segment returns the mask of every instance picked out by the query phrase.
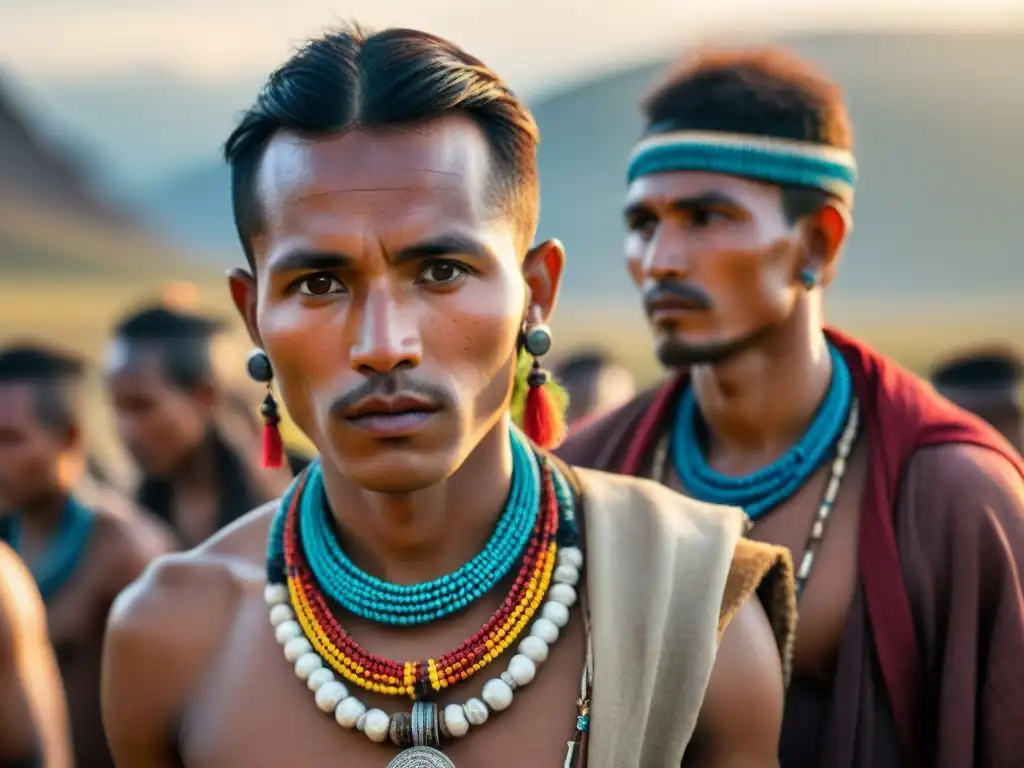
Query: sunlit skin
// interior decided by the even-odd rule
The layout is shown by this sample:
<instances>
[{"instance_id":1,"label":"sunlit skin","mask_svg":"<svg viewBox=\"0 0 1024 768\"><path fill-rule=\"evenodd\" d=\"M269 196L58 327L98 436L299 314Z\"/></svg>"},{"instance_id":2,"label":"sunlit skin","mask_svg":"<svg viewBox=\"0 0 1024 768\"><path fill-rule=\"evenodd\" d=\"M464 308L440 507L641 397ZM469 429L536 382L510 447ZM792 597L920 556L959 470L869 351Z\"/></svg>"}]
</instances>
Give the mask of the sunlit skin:
<instances>
[{"instance_id":1,"label":"sunlit skin","mask_svg":"<svg viewBox=\"0 0 1024 768\"><path fill-rule=\"evenodd\" d=\"M185 392L167 381L157 350L129 349L118 342L114 347L124 349L126 354L111 355L107 365L106 380L114 412L118 436L143 473L149 476L167 478L180 469L202 442L213 416L216 403L215 393L205 388L195 393Z\"/></svg>"},{"instance_id":2,"label":"sunlit skin","mask_svg":"<svg viewBox=\"0 0 1024 768\"><path fill-rule=\"evenodd\" d=\"M34 386L29 383L0 384L0 509L7 510L47 503L54 499L54 489L62 488L62 475L69 470L79 444L77 431L56 431L45 427L37 417L37 400Z\"/></svg>"},{"instance_id":3,"label":"sunlit skin","mask_svg":"<svg viewBox=\"0 0 1024 768\"><path fill-rule=\"evenodd\" d=\"M419 129L386 133L354 132L313 141L283 134L273 138L262 159L258 184L263 216L261 231L254 241L256 274L234 273L231 291L255 341L271 358L277 385L291 415L324 456L325 484L347 545L390 581L421 580L454 570L479 550L505 500L511 471L506 415L512 389L516 341L526 319L542 322L552 313L564 258L559 244L549 241L524 254L516 222L491 204L489 148L478 128L466 117L449 117Z\"/></svg>"},{"instance_id":4,"label":"sunlit skin","mask_svg":"<svg viewBox=\"0 0 1024 768\"><path fill-rule=\"evenodd\" d=\"M828 205L792 224L786 219L779 188L747 179L709 173L679 172L644 176L630 185L626 205L626 255L630 274L643 293L660 284L681 285L697 307L668 306L648 312L660 358L685 361L708 433L709 464L724 473L740 477L763 468L784 454L803 435L831 382L832 368L822 331L822 289L834 276L846 229L846 216ZM794 660L796 680L830 680L856 580L856 535L865 466L864 443L857 442L813 575L801 602L801 619ZM828 478L824 467L788 502L758 522L751 533L755 538L788 547L798 563ZM808 292L799 277L807 267L817 275L817 286ZM671 487L685 491L672 471L665 480Z\"/></svg>"},{"instance_id":5,"label":"sunlit skin","mask_svg":"<svg viewBox=\"0 0 1024 768\"><path fill-rule=\"evenodd\" d=\"M830 205L794 224L787 222L778 186L713 173L675 172L643 176L630 185L625 206L627 266L644 299L658 352L663 361L688 366L695 391L715 439L734 447L728 470L743 474L747 462L769 463L798 439L830 380L831 366L821 332L820 287L808 292L799 279L801 270L812 269L821 287L831 282L846 229L846 218ZM663 286L681 286L682 297L656 288Z\"/></svg>"},{"instance_id":6,"label":"sunlit skin","mask_svg":"<svg viewBox=\"0 0 1024 768\"><path fill-rule=\"evenodd\" d=\"M310 436L323 458L327 494L345 552L362 568L393 583L417 583L454 571L481 550L505 504L512 474L507 431L517 340L524 324L547 321L553 310L564 258L560 244L548 241L528 250L520 222L493 203L489 147L482 132L467 118L452 115L413 129L351 133L317 139L280 134L273 137L262 158L257 191L264 220L254 240L255 272L237 270L231 276L231 292L256 344L266 351L274 367L275 385L296 423ZM108 642L104 706L108 736L124 766L311 764L332 753L347 766L382 765L391 756L360 734L341 731L329 717L312 717L308 691L280 658L280 647L266 627L264 557L273 505L266 505L183 558L166 562L123 601ZM458 765L561 766L573 731L586 645L583 617L575 611L535 681L515 693L517 705L471 738L446 742L445 753ZM769 625L753 604L739 611L724 639L710 688L736 691L730 672L754 684L757 718L770 724L749 749L774 766L782 693ZM418 627L388 627L337 611L346 631L372 652L394 659L422 659L460 644L492 616L505 586L451 617ZM713 744L742 744L725 725L737 722L734 707L727 701L702 729ZM177 662L146 682L158 694L137 707L139 676L169 654ZM440 694L441 705L480 695L485 679L473 678ZM185 712L190 725L178 761L168 756L168 734L179 728ZM359 694L364 703L392 712L400 704L371 693ZM725 760L691 765L735 765Z\"/></svg>"}]
</instances>

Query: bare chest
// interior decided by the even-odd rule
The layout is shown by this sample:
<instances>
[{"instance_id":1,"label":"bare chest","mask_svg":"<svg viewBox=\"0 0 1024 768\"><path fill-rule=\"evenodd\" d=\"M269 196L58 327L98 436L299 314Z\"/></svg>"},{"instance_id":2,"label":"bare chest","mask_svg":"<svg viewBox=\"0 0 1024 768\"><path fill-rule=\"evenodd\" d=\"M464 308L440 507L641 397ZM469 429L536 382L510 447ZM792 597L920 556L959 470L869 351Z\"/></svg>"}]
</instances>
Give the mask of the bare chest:
<instances>
[{"instance_id":1,"label":"bare chest","mask_svg":"<svg viewBox=\"0 0 1024 768\"><path fill-rule=\"evenodd\" d=\"M210 768L242 765L253 768L278 768L283 765L322 765L343 768L385 768L400 752L391 742L372 743L363 733L339 726L334 717L319 710L307 685L297 678L273 636L262 601L247 601L229 641L187 716L182 736L182 758L186 768ZM467 736L444 743L443 752L457 766L562 768L576 722L576 707L585 646L582 622L576 613L532 683L516 691L511 707L500 713L492 713L485 724L472 728ZM506 667L500 659L491 675L487 671L443 693L438 702L440 707L479 696L483 683ZM360 690L356 695L367 707L378 707L389 714L411 710L408 698L376 696ZM424 658L437 652L431 647L406 648L406 658Z\"/></svg>"},{"instance_id":2,"label":"bare chest","mask_svg":"<svg viewBox=\"0 0 1024 768\"><path fill-rule=\"evenodd\" d=\"M47 606L47 618L50 637L62 669L66 670L85 659L94 657L97 664L101 649L105 623L110 606L111 598L104 590L102 581L94 569L99 565L91 558L87 558L64 587L54 595Z\"/></svg>"},{"instance_id":3,"label":"bare chest","mask_svg":"<svg viewBox=\"0 0 1024 768\"><path fill-rule=\"evenodd\" d=\"M797 676L823 681L830 681L834 675L847 618L857 585L858 564L857 560L859 520L867 465L866 440L857 440L852 451L834 503L826 516L822 516L822 506L832 477L831 466L827 463L788 501L756 522L750 534L750 538L790 549L797 575L807 576L799 602L799 619L793 659L794 672ZM685 493L673 472L668 485Z\"/></svg>"}]
</instances>

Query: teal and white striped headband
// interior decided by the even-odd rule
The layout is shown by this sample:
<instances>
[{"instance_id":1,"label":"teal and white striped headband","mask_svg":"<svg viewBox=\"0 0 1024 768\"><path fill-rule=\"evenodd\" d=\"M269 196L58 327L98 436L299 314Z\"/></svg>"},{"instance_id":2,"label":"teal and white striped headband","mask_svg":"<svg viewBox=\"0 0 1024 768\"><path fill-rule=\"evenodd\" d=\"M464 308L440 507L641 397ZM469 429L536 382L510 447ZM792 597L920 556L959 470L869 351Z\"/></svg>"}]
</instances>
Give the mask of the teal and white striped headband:
<instances>
[{"instance_id":1,"label":"teal and white striped headband","mask_svg":"<svg viewBox=\"0 0 1024 768\"><path fill-rule=\"evenodd\" d=\"M784 185L805 186L824 190L852 207L857 177L856 161L851 151L811 142L789 140L758 136L707 131L680 130L648 136L637 144L630 157L627 175L628 184L640 177L655 173L679 171L698 171L724 174Z\"/></svg>"}]
</instances>

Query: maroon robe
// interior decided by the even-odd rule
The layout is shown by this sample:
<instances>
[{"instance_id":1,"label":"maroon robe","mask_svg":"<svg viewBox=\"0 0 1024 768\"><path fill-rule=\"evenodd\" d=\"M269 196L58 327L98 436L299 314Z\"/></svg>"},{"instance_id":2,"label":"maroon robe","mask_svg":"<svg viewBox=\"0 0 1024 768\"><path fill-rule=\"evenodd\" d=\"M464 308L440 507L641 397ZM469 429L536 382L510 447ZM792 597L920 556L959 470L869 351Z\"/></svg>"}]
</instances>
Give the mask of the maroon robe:
<instances>
[{"instance_id":1,"label":"maroon robe","mask_svg":"<svg viewBox=\"0 0 1024 768\"><path fill-rule=\"evenodd\" d=\"M938 396L921 380L852 339L831 330L826 333L849 364L864 420L869 462L860 526L858 589L846 623L836 673L830 692L796 679L789 692L782 741L783 768L891 768L914 766L1007 768L1024 765L1024 464L1013 448L988 425ZM557 452L567 463L629 474L642 474L657 440L667 430L686 377L678 377L657 390L643 394L614 413L578 429Z\"/></svg>"}]
</instances>

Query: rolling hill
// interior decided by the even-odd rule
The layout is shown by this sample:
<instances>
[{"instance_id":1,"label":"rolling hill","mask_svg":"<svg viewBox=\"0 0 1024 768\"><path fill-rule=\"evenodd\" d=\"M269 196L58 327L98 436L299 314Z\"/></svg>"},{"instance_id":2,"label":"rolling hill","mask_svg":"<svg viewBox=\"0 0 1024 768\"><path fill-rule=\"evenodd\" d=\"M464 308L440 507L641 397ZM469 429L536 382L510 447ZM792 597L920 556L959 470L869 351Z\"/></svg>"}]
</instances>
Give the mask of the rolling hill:
<instances>
[{"instance_id":1,"label":"rolling hill","mask_svg":"<svg viewBox=\"0 0 1024 768\"><path fill-rule=\"evenodd\" d=\"M856 214L857 225L836 292L851 301L925 297L940 293L973 294L1024 287L1024 260L1018 257L1016 211L1024 178L1024 158L1018 150L1017 128L1024 120L1024 35L843 33L798 36L783 42L821 64L845 87L854 120L862 179ZM664 59L537 98L532 104L541 128L542 236L558 235L567 245L571 257L565 291L567 300L622 297L625 291L619 251L621 236L620 212L626 156L641 127L634 105L665 65ZM211 156L209 162L182 171L143 198L146 210L170 232L187 242L219 250L231 261L237 249L231 222L225 169Z\"/></svg>"}]
</instances>

